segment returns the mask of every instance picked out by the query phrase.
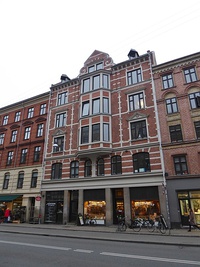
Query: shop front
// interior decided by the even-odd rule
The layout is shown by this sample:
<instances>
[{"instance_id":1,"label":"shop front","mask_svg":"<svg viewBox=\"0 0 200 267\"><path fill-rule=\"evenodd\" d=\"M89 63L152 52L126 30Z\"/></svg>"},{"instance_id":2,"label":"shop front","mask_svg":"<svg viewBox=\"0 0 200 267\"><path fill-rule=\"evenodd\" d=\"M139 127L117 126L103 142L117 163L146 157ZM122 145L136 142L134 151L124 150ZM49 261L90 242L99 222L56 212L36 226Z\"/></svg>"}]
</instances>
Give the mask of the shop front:
<instances>
[{"instance_id":1,"label":"shop front","mask_svg":"<svg viewBox=\"0 0 200 267\"><path fill-rule=\"evenodd\" d=\"M142 187L140 188L130 188L131 208L131 215L132 219L137 218L149 219L154 219L160 215L160 204L159 199L158 188L156 187Z\"/></svg>"},{"instance_id":2,"label":"shop front","mask_svg":"<svg viewBox=\"0 0 200 267\"><path fill-rule=\"evenodd\" d=\"M85 223L86 224L94 223L100 225L105 225L106 221L106 207L105 194L105 190L103 189L98 189L94 190L84 190L84 213L83 215Z\"/></svg>"},{"instance_id":3,"label":"shop front","mask_svg":"<svg viewBox=\"0 0 200 267\"><path fill-rule=\"evenodd\" d=\"M11 217L10 222L25 222L26 218L26 207L24 206L22 206L22 195L1 195L0 198L0 207L3 212L4 212L8 207L11 212Z\"/></svg>"},{"instance_id":4,"label":"shop front","mask_svg":"<svg viewBox=\"0 0 200 267\"><path fill-rule=\"evenodd\" d=\"M194 191L194 190L192 191L181 191L177 192L180 209L181 222L183 226L188 225L188 217L190 207L193 211L194 211L196 223L200 225L200 190Z\"/></svg>"}]
</instances>

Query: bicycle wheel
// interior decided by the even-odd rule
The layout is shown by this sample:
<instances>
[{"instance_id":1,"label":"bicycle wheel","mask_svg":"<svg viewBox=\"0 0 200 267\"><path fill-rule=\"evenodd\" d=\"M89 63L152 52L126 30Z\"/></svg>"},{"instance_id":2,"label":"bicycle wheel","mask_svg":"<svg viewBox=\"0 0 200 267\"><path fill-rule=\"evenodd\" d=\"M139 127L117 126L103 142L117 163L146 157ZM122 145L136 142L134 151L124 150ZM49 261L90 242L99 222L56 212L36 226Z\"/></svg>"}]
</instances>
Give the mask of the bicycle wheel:
<instances>
[{"instance_id":1,"label":"bicycle wheel","mask_svg":"<svg viewBox=\"0 0 200 267\"><path fill-rule=\"evenodd\" d=\"M133 231L138 232L141 230L141 225L140 221L136 220L135 220L131 222L131 229L133 229Z\"/></svg>"},{"instance_id":2,"label":"bicycle wheel","mask_svg":"<svg viewBox=\"0 0 200 267\"><path fill-rule=\"evenodd\" d=\"M147 228L149 232L154 232L155 230L155 226L154 221L149 221L148 225L147 223Z\"/></svg>"},{"instance_id":3,"label":"bicycle wheel","mask_svg":"<svg viewBox=\"0 0 200 267\"><path fill-rule=\"evenodd\" d=\"M159 231L163 234L165 234L167 229L166 228L164 225L165 224L159 223Z\"/></svg>"},{"instance_id":4,"label":"bicycle wheel","mask_svg":"<svg viewBox=\"0 0 200 267\"><path fill-rule=\"evenodd\" d=\"M124 222L120 222L118 225L118 231L122 231L120 232L125 231L126 231L126 227L127 228L125 223Z\"/></svg>"}]
</instances>

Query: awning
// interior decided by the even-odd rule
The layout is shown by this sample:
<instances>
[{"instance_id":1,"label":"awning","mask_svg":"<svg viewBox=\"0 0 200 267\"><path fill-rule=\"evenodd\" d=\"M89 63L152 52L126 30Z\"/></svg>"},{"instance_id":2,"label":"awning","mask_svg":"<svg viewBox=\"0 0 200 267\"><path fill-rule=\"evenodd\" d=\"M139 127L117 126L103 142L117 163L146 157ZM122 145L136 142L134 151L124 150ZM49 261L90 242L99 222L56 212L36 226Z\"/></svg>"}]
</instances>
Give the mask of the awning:
<instances>
[{"instance_id":1,"label":"awning","mask_svg":"<svg viewBox=\"0 0 200 267\"><path fill-rule=\"evenodd\" d=\"M11 202L21 196L23 195L0 195L0 202Z\"/></svg>"}]
</instances>

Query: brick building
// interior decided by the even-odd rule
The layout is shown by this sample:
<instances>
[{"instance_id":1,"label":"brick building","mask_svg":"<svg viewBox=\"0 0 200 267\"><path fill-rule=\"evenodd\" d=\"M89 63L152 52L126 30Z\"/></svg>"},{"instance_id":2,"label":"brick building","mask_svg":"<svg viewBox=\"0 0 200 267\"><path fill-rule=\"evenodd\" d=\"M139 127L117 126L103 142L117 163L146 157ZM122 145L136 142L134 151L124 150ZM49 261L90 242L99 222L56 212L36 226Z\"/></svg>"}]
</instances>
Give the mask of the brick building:
<instances>
[{"instance_id":1,"label":"brick building","mask_svg":"<svg viewBox=\"0 0 200 267\"><path fill-rule=\"evenodd\" d=\"M192 207L195 213L196 220L200 225L200 140L200 64L200 52L167 62L153 67L154 77L156 92L158 111L160 122L160 129L161 135L167 186L169 202L170 217L172 227L177 227L188 224L188 209Z\"/></svg>"},{"instance_id":2,"label":"brick building","mask_svg":"<svg viewBox=\"0 0 200 267\"><path fill-rule=\"evenodd\" d=\"M76 221L80 212L85 218L96 219L98 224L107 225L116 223L119 215L125 215L129 218L136 216L144 217L155 216L162 213L167 217L166 196L163 187L165 180L164 172L162 168L162 157L160 153L160 142L157 130L157 112L155 112L155 93L152 84L152 65L156 64L154 52L149 52L140 56L136 50L130 50L127 60L118 64L114 64L113 60L108 54L95 50L86 61L81 69L78 77L72 80L66 75L61 75L61 81L50 88L49 120L46 144L44 176L41 189L42 198L41 203L42 221L46 223L66 223Z\"/></svg>"},{"instance_id":3,"label":"brick building","mask_svg":"<svg viewBox=\"0 0 200 267\"><path fill-rule=\"evenodd\" d=\"M5 209L7 206L11 210L13 217L12 219L21 222L33 220L34 217L39 217L40 201L36 201L40 195L41 182L42 176L43 151L44 147L46 126L48 109L49 92L3 107L0 110L0 208Z\"/></svg>"}]
</instances>

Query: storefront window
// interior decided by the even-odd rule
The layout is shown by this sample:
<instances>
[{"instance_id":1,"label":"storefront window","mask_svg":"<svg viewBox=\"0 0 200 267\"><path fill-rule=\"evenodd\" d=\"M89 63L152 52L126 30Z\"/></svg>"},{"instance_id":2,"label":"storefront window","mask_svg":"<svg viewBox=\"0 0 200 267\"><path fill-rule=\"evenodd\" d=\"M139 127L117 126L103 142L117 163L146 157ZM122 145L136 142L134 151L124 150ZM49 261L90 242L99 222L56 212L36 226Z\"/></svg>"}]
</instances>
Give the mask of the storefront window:
<instances>
[{"instance_id":1,"label":"storefront window","mask_svg":"<svg viewBox=\"0 0 200 267\"><path fill-rule=\"evenodd\" d=\"M132 217L133 219L136 217L148 219L149 218L154 219L158 216L160 215L160 205L158 200L153 200L155 201L133 201L131 202L132 212Z\"/></svg>"},{"instance_id":2,"label":"storefront window","mask_svg":"<svg viewBox=\"0 0 200 267\"><path fill-rule=\"evenodd\" d=\"M85 201L84 204L84 218L87 219L96 219L98 225L99 224L105 224L106 210L106 202L104 201Z\"/></svg>"}]
</instances>

